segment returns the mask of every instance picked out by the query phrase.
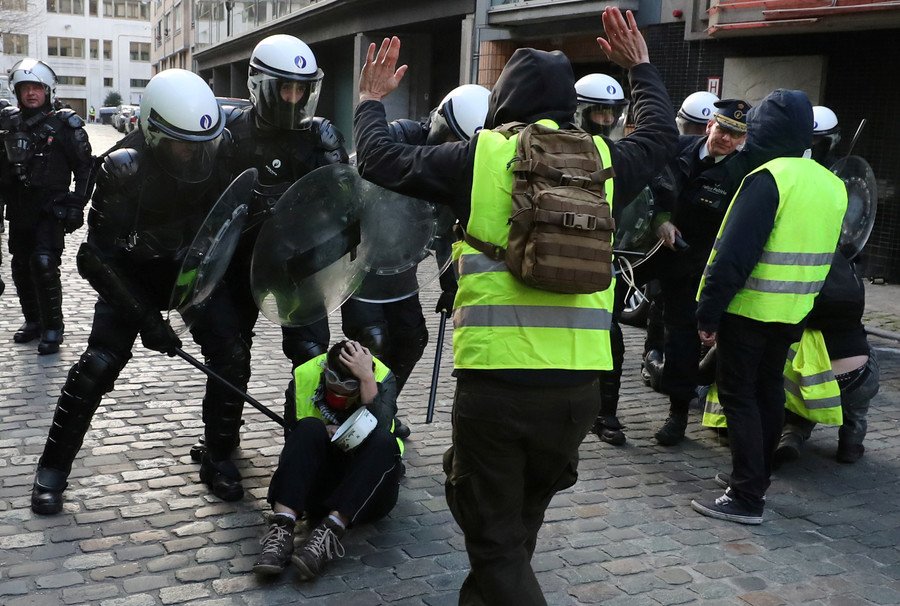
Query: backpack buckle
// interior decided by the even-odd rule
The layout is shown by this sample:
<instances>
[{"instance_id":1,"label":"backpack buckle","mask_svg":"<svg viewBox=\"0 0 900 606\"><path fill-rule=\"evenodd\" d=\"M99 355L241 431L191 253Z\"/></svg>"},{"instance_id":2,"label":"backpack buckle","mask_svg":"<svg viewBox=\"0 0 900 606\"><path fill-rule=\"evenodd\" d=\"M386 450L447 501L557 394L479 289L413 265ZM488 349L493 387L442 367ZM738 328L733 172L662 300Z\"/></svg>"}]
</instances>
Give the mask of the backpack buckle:
<instances>
[{"instance_id":1,"label":"backpack buckle","mask_svg":"<svg viewBox=\"0 0 900 606\"><path fill-rule=\"evenodd\" d=\"M597 217L591 215L571 212L563 213L562 223L564 228L593 231L597 228Z\"/></svg>"},{"instance_id":2,"label":"backpack buckle","mask_svg":"<svg viewBox=\"0 0 900 606\"><path fill-rule=\"evenodd\" d=\"M563 174L560 178L560 186L572 186L585 187L589 186L591 182L591 178L587 176L576 176L567 174Z\"/></svg>"}]
</instances>

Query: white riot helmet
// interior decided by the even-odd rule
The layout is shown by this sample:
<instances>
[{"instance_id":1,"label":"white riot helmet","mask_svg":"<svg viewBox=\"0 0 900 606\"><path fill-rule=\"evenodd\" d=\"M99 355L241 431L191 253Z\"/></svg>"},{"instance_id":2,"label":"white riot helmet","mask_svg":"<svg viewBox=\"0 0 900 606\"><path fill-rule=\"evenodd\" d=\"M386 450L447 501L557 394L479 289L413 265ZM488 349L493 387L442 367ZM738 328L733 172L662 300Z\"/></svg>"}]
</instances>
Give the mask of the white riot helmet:
<instances>
[{"instance_id":1,"label":"white riot helmet","mask_svg":"<svg viewBox=\"0 0 900 606\"><path fill-rule=\"evenodd\" d=\"M458 87L449 92L431 113L427 144L437 144L449 141L468 141L482 128L487 114L490 91L485 87L474 84L466 84Z\"/></svg>"},{"instance_id":2,"label":"white riot helmet","mask_svg":"<svg viewBox=\"0 0 900 606\"><path fill-rule=\"evenodd\" d=\"M9 71L9 85L12 89L18 98L18 85L27 82L35 82L43 85L46 93L46 104L49 108L55 102L56 98L57 77L55 73L47 64L42 61L31 58L26 58L17 62Z\"/></svg>"},{"instance_id":3,"label":"white riot helmet","mask_svg":"<svg viewBox=\"0 0 900 606\"><path fill-rule=\"evenodd\" d=\"M195 73L181 69L168 69L157 74L149 81L142 98L140 108L140 128L153 156L164 170L180 181L191 183L198 183L208 178L212 172L225 123L224 115L207 83Z\"/></svg>"},{"instance_id":4,"label":"white riot helmet","mask_svg":"<svg viewBox=\"0 0 900 606\"><path fill-rule=\"evenodd\" d=\"M830 154L839 143L841 138L837 115L829 108L824 106L813 106L813 134L811 152L811 157L823 165L829 162Z\"/></svg>"},{"instance_id":5,"label":"white riot helmet","mask_svg":"<svg viewBox=\"0 0 900 606\"><path fill-rule=\"evenodd\" d=\"M295 130L309 127L308 119L314 116L324 73L318 67L315 57L310 47L297 38L289 35L279 34L265 38L256 45L251 56L247 85L252 103L259 118L275 128Z\"/></svg>"},{"instance_id":6,"label":"white riot helmet","mask_svg":"<svg viewBox=\"0 0 900 606\"><path fill-rule=\"evenodd\" d=\"M704 134L708 122L716 112L714 104L720 100L715 94L705 91L697 91L686 97L677 113L676 123L681 134Z\"/></svg>"},{"instance_id":7,"label":"white riot helmet","mask_svg":"<svg viewBox=\"0 0 900 606\"><path fill-rule=\"evenodd\" d=\"M577 107L575 119L575 125L593 135L605 135L615 140L624 135L625 118L629 102L625 97L623 88L615 79L605 74L595 73L584 76L575 83L575 87L577 98Z\"/></svg>"}]
</instances>

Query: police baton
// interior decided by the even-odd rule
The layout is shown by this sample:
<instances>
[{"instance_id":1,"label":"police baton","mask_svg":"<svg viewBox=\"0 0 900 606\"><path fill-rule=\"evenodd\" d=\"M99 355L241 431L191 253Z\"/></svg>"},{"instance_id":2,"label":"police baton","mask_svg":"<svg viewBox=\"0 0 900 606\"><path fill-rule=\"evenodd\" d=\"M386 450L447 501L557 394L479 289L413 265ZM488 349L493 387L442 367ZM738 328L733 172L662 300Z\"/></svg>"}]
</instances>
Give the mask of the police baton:
<instances>
[{"instance_id":1,"label":"police baton","mask_svg":"<svg viewBox=\"0 0 900 606\"><path fill-rule=\"evenodd\" d=\"M849 157L851 154L865 126L867 121L864 117L860 123L857 129L846 154L845 157Z\"/></svg>"},{"instance_id":2,"label":"police baton","mask_svg":"<svg viewBox=\"0 0 900 606\"><path fill-rule=\"evenodd\" d=\"M426 418L426 424L430 424L433 418L441 359L443 343L445 336L445 329L447 314L447 310L441 310L440 315L439 326L433 370Z\"/></svg>"},{"instance_id":3,"label":"police baton","mask_svg":"<svg viewBox=\"0 0 900 606\"><path fill-rule=\"evenodd\" d=\"M174 353L181 358L200 370L209 377L217 381L223 386L269 418L283 427L287 427L283 418L251 396L236 387L223 377L212 370L207 366L180 348L175 348Z\"/></svg>"}]
</instances>

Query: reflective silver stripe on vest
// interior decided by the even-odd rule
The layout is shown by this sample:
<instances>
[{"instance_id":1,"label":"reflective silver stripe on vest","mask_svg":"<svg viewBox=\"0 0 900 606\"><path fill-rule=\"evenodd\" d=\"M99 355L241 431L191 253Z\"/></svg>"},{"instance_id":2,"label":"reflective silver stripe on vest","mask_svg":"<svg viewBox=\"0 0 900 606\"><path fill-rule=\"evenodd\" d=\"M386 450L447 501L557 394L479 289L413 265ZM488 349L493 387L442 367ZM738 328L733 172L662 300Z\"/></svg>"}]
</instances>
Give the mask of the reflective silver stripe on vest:
<instances>
[{"instance_id":1,"label":"reflective silver stripe on vest","mask_svg":"<svg viewBox=\"0 0 900 606\"><path fill-rule=\"evenodd\" d=\"M819 373L807 376L800 375L800 385L808 387L825 384L835 379L833 372L830 369Z\"/></svg>"},{"instance_id":2,"label":"reflective silver stripe on vest","mask_svg":"<svg viewBox=\"0 0 900 606\"><path fill-rule=\"evenodd\" d=\"M820 292L825 280L812 282L784 281L749 277L743 288L756 291L779 294L790 294L805 295Z\"/></svg>"},{"instance_id":3,"label":"reflective silver stripe on vest","mask_svg":"<svg viewBox=\"0 0 900 606\"><path fill-rule=\"evenodd\" d=\"M483 254L467 254L460 256L458 263L458 271L459 275L468 275L481 273L507 271L507 265L502 261L496 261Z\"/></svg>"},{"instance_id":4,"label":"reflective silver stripe on vest","mask_svg":"<svg viewBox=\"0 0 900 606\"><path fill-rule=\"evenodd\" d=\"M764 251L759 259L761 263L773 265L790 265L807 266L830 265L834 257L834 253L802 253L780 252Z\"/></svg>"},{"instance_id":5,"label":"reflective silver stripe on vest","mask_svg":"<svg viewBox=\"0 0 900 606\"><path fill-rule=\"evenodd\" d=\"M467 306L459 308L454 312L454 328L471 327L513 327L609 330L611 326L611 312L601 309L570 308L551 306L520 306L514 305L500 306L485 305L481 306Z\"/></svg>"},{"instance_id":6,"label":"reflective silver stripe on vest","mask_svg":"<svg viewBox=\"0 0 900 606\"><path fill-rule=\"evenodd\" d=\"M803 402L805 406L808 410L814 410L838 407L841 405L841 399L839 395L825 398L806 399L801 395L801 391L799 386L785 377L784 382L784 389Z\"/></svg>"}]
</instances>

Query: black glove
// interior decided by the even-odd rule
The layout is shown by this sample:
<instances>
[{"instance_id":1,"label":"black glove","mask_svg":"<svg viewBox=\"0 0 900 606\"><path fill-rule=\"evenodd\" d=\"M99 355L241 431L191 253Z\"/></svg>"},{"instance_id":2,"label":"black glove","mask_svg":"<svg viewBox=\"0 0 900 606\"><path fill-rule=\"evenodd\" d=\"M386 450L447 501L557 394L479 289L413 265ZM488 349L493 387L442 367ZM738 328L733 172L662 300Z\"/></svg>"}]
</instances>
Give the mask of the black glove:
<instances>
[{"instance_id":1,"label":"black glove","mask_svg":"<svg viewBox=\"0 0 900 606\"><path fill-rule=\"evenodd\" d=\"M174 357L176 348L181 348L182 343L169 324L163 320L159 313L150 316L140 331L141 341L146 348L166 354Z\"/></svg>"},{"instance_id":2,"label":"black glove","mask_svg":"<svg viewBox=\"0 0 900 606\"><path fill-rule=\"evenodd\" d=\"M51 205L51 209L55 218L63 223L66 234L72 233L84 225L84 208L86 201L79 196L69 193L61 197Z\"/></svg>"},{"instance_id":3,"label":"black glove","mask_svg":"<svg viewBox=\"0 0 900 606\"><path fill-rule=\"evenodd\" d=\"M436 313L446 312L448 314L452 312L456 291L442 291L437 303L435 310Z\"/></svg>"}]
</instances>

